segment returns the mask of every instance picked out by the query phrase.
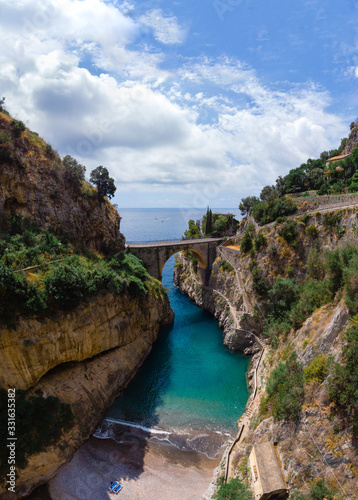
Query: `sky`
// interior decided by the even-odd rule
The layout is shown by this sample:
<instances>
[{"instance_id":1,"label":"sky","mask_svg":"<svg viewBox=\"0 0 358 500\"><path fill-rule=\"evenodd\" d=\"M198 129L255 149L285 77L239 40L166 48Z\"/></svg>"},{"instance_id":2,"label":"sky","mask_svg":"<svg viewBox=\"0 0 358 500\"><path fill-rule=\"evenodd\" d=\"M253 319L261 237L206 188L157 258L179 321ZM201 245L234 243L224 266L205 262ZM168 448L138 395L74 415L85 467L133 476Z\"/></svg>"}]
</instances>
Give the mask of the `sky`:
<instances>
[{"instance_id":1,"label":"sky","mask_svg":"<svg viewBox=\"0 0 358 500\"><path fill-rule=\"evenodd\" d=\"M349 124L358 117L358 3L346 0L289 0L154 0L148 1L68 0L0 0L0 96L4 96L7 111L38 133L63 156L69 154L87 167L87 179L91 170L100 165L105 166L115 180L117 191L113 201L120 207L236 207L243 196L259 194L263 186L274 184L278 176L327 150L338 147L341 139L349 134Z\"/></svg>"}]
</instances>

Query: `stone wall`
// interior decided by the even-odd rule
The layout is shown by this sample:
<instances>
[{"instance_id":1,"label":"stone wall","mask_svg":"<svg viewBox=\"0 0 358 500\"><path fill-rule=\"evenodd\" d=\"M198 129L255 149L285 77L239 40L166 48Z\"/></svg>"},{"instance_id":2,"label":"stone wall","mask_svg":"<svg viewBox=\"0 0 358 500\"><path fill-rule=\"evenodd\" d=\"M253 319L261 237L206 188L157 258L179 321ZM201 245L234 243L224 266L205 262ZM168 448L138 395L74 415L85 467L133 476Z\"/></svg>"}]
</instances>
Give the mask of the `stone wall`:
<instances>
[{"instance_id":1,"label":"stone wall","mask_svg":"<svg viewBox=\"0 0 358 500\"><path fill-rule=\"evenodd\" d=\"M312 212L324 209L336 208L354 205L357 204L358 206L358 193L352 193L350 194L344 194L321 196L314 197L310 198L310 197L293 198L293 200L296 204L298 208L297 212L293 215L298 215L310 211Z\"/></svg>"}]
</instances>

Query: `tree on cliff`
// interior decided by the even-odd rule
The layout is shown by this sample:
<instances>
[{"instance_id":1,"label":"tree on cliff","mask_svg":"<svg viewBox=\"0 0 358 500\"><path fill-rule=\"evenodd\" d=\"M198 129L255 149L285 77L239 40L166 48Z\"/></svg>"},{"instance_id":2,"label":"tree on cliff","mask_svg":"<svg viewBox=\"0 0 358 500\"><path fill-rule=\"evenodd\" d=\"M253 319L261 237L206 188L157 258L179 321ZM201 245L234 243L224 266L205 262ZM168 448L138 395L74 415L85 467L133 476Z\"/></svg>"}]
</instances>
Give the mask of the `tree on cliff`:
<instances>
[{"instance_id":1,"label":"tree on cliff","mask_svg":"<svg viewBox=\"0 0 358 500\"><path fill-rule=\"evenodd\" d=\"M207 235L211 235L213 228L212 211L207 206L207 212L205 218L205 234Z\"/></svg>"},{"instance_id":2,"label":"tree on cliff","mask_svg":"<svg viewBox=\"0 0 358 500\"><path fill-rule=\"evenodd\" d=\"M254 205L260 202L259 198L255 196L249 196L245 198L242 198L240 205L239 203L239 208L241 212L241 215L244 216L248 214L250 212Z\"/></svg>"},{"instance_id":3,"label":"tree on cliff","mask_svg":"<svg viewBox=\"0 0 358 500\"><path fill-rule=\"evenodd\" d=\"M69 155L66 155L63 159L63 164L65 172L65 179L71 183L75 188L79 190L82 184L82 182L85 178L86 167L78 163L77 160Z\"/></svg>"},{"instance_id":4,"label":"tree on cliff","mask_svg":"<svg viewBox=\"0 0 358 500\"><path fill-rule=\"evenodd\" d=\"M190 219L188 223L189 229L184 232L184 236L183 239L187 239L198 238L201 236L200 226L200 222L198 221L195 222L194 220Z\"/></svg>"},{"instance_id":5,"label":"tree on cliff","mask_svg":"<svg viewBox=\"0 0 358 500\"><path fill-rule=\"evenodd\" d=\"M114 183L114 179L110 177L107 168L103 167L104 166L99 166L91 172L90 177L90 182L96 186L98 192L98 196L101 202L106 195L110 200L114 196L116 189Z\"/></svg>"}]
</instances>

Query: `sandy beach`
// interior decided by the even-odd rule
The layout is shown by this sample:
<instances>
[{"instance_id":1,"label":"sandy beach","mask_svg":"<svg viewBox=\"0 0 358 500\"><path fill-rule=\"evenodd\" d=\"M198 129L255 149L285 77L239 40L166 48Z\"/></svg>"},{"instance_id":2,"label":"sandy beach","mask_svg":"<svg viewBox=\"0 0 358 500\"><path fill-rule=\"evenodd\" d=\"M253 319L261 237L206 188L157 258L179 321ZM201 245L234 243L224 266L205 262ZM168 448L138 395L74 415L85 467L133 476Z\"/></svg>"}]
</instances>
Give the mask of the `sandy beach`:
<instances>
[{"instance_id":1,"label":"sandy beach","mask_svg":"<svg viewBox=\"0 0 358 500\"><path fill-rule=\"evenodd\" d=\"M77 452L72 460L62 468L55 478L50 481L49 488L52 500L107 500L112 499L132 500L136 499L157 500L198 500L206 497L204 495L210 484L214 470L220 459L212 460L200 453L189 451L182 451L169 444L161 443L155 443L144 440L130 443L118 443L110 439L99 439L91 437ZM122 491L117 495L110 493L109 486L113 480L119 480L123 486Z\"/></svg>"}]
</instances>

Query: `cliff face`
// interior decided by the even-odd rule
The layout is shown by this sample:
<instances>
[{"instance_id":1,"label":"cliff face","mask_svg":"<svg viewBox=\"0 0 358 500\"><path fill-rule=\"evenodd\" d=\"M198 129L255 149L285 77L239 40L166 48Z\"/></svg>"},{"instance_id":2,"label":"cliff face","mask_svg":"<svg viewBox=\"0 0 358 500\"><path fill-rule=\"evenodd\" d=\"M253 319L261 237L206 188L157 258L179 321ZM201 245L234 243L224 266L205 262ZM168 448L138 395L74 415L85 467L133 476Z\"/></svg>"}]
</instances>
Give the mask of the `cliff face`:
<instances>
[{"instance_id":1,"label":"cliff face","mask_svg":"<svg viewBox=\"0 0 358 500\"><path fill-rule=\"evenodd\" d=\"M358 483L357 450L352 439L351 429L345 429L344 416L335 413L328 396L327 379L323 383L315 379L306 384L302 409L299 419L295 423L282 420L275 421L273 417L266 417L260 410L260 403L265 395L265 383L271 371L279 362L284 360L294 351L298 354L298 358L303 367L307 367L312 360L319 353L327 354L337 361L341 361L342 345L342 334L349 323L349 313L343 301L336 301L335 303L324 306L313 313L299 330L291 332L285 341L280 344L279 348L266 356L259 372L260 385L255 408L250 417L249 430L244 441L234 450L232 461L235 475L244 478L242 464L246 464L249 455L254 444L269 441L277 443L277 450L282 466L285 479L289 489L298 489L304 493L308 492L310 484L318 479L324 479L326 484L336 492L335 499L341 498L339 482L346 494L347 498L356 498Z\"/></svg>"},{"instance_id":2,"label":"cliff face","mask_svg":"<svg viewBox=\"0 0 358 500\"><path fill-rule=\"evenodd\" d=\"M27 399L33 395L46 397L53 396L71 407L74 418L70 429L63 431L59 440L44 451L31 456L26 467L16 471L16 494L6 491L4 483L0 484L0 499L21 498L54 476L59 468L71 458L76 450L94 431L112 402L124 389L146 358L161 326L174 321L168 298L160 284L151 282L152 277L138 278L129 263L125 273L127 278L140 281L141 291L145 290L143 279L149 286L144 296L133 293L112 294L104 287L105 292L85 301L69 312L51 310L51 316L39 319L33 316L28 319L18 318L13 330L0 325L0 388L27 389ZM73 158L65 165L54 150L34 133L24 129L22 122L15 122L5 113L0 113L0 229L5 232L10 228L7 216L24 216L50 232L68 235L74 244L68 246L78 253L79 260L83 254L82 247L97 251L108 248L115 253L124 250L124 237L119 231L120 217L116 209L106 200L100 201L96 190L86 182L79 180L84 171ZM0 284L3 294L8 292L4 280ZM38 279L41 287L43 277L39 271ZM30 244L25 248L31 252L35 246ZM69 267L74 273L79 268ZM2 258L6 268L6 258ZM49 253L45 248L43 255ZM38 418L42 415L39 409Z\"/></svg>"},{"instance_id":3,"label":"cliff face","mask_svg":"<svg viewBox=\"0 0 358 500\"><path fill-rule=\"evenodd\" d=\"M0 387L14 386L18 389L27 389L35 384L50 370L58 365L69 362L79 362L93 357L106 351L130 344L140 335L146 336L147 329L151 330L154 325L158 325L168 317L169 304L166 299L158 299L158 304L155 297L149 296L141 302L127 295L115 295L110 293L97 297L93 300L54 320L47 318L40 321L36 319L25 319L19 320L16 330L0 329L0 365L2 369L0 375Z\"/></svg>"},{"instance_id":4,"label":"cliff face","mask_svg":"<svg viewBox=\"0 0 358 500\"><path fill-rule=\"evenodd\" d=\"M357 120L354 125L349 135L346 145L342 154L347 154L351 153L354 148L358 146L358 120Z\"/></svg>"},{"instance_id":5,"label":"cliff face","mask_svg":"<svg viewBox=\"0 0 358 500\"><path fill-rule=\"evenodd\" d=\"M309 485L321 478L336 492L335 498L341 498L338 480L349 498L355 498L358 485L357 450L352 433L352 427L347 426L344 415L335 412L333 403L329 399L327 378L322 381L315 379L305 382L302 409L296 422L274 419L265 407L266 383L273 369L281 362L285 362L293 351L297 353L299 363L304 370L320 354L342 363L342 348L344 344L344 333L350 322L350 315L340 291L332 302L314 311L297 331L293 327L289 333L279 338L278 347L264 350L257 372L257 394L247 411L240 419L240 423L245 425L244 438L234 448L230 456L229 474L245 481L250 481L251 472L247 467L249 455L254 444L269 441L276 443L288 488L308 493ZM296 232L294 245L287 242L282 235L283 224L274 223L261 227L253 225L247 219L241 222L237 236L229 241L226 247L219 248L208 291L196 282L191 263L182 256L176 270L176 283L200 305L220 318L226 332L225 341L228 346L244 350L242 345L228 342L231 336L251 331L266 342L262 337L262 329L266 326L264 318L257 308L255 314L262 325L252 320L258 298L253 281L253 269L259 270L259 275L272 286L278 276L299 281L307 279L308 273L314 273L317 280L323 279L324 251L357 244L357 206L337 210L307 213L293 218ZM251 230L253 242L259 233L264 236L263 245L246 253L239 250L243 235L247 230ZM247 327L240 325L244 318ZM218 470L218 475L222 475L222 470ZM228 322L229 314L233 319Z\"/></svg>"},{"instance_id":6,"label":"cliff face","mask_svg":"<svg viewBox=\"0 0 358 500\"><path fill-rule=\"evenodd\" d=\"M47 320L41 324L35 320L22 321L17 331L0 332L1 339L7 339L3 341L2 360L6 368L3 372L8 386L25 387L33 386L28 394L42 393L44 397L55 396L64 402L70 404L75 418L75 424L71 429L63 434L59 442L45 451L31 457L26 468L18 473L16 485L16 495L0 490L2 499L20 498L27 494L37 486L46 482L55 474L59 467L68 461L77 449L95 430L107 409L127 385L147 356L156 337L160 326L169 323L174 319L167 296L159 297L149 295L141 299L107 294L99 297L61 318L58 322Z\"/></svg>"},{"instance_id":7,"label":"cliff face","mask_svg":"<svg viewBox=\"0 0 358 500\"><path fill-rule=\"evenodd\" d=\"M240 351L248 355L257 353L259 349L254 338L248 331L257 329L257 325L254 319L243 310L243 299L241 291L236 284L233 272L222 272L221 268L222 260L219 256L213 264L209 286L203 286L199 281L191 265L190 261L180 254L177 258L177 262L174 272L174 281L177 286L201 307L212 314L218 321L224 335L223 342L228 348Z\"/></svg>"},{"instance_id":8,"label":"cliff face","mask_svg":"<svg viewBox=\"0 0 358 500\"><path fill-rule=\"evenodd\" d=\"M0 211L8 215L15 213L19 215L28 217L42 227L63 232L71 236L75 241L83 244L92 250L100 250L103 243L111 242L120 251L124 249L124 238L120 231L120 217L116 209L107 201L99 203L89 184L85 183L81 190L77 190L63 175L60 159L54 151L46 152L45 144L37 135L27 130L22 133L20 137L14 136L11 120L7 115L0 112Z\"/></svg>"}]
</instances>

